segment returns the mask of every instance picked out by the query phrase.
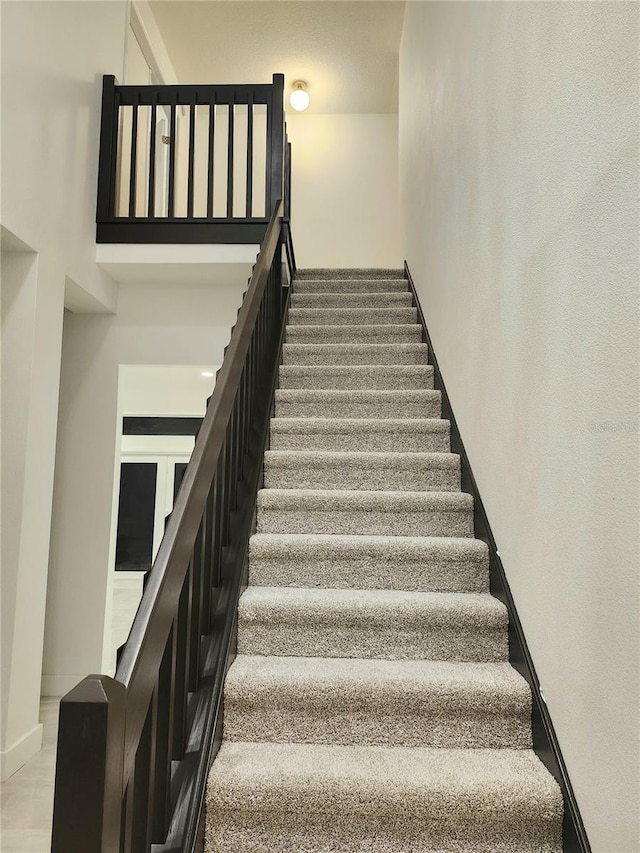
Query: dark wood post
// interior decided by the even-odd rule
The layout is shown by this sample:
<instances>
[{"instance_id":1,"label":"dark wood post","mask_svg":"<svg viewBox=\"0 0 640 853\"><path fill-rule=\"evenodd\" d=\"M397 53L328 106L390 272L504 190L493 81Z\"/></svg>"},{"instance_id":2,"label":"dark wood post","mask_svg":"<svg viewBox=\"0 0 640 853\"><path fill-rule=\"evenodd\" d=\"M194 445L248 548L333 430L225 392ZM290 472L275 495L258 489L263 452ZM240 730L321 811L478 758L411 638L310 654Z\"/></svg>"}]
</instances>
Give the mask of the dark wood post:
<instances>
[{"instance_id":1,"label":"dark wood post","mask_svg":"<svg viewBox=\"0 0 640 853\"><path fill-rule=\"evenodd\" d=\"M55 790L52 853L70 853L75 850L84 853L113 853L120 850L120 831L123 791L123 765L126 689L123 685L107 676L90 674L61 700Z\"/></svg>"},{"instance_id":2,"label":"dark wood post","mask_svg":"<svg viewBox=\"0 0 640 853\"><path fill-rule=\"evenodd\" d=\"M284 182L284 74L274 74L271 106L272 110L269 141L270 151L269 200L266 214L269 218L277 201L283 198Z\"/></svg>"},{"instance_id":3,"label":"dark wood post","mask_svg":"<svg viewBox=\"0 0 640 853\"><path fill-rule=\"evenodd\" d=\"M97 222L107 219L114 215L115 199L116 154L117 136L117 124L116 83L114 75L103 75L103 84L99 159L98 168L97 209Z\"/></svg>"}]
</instances>

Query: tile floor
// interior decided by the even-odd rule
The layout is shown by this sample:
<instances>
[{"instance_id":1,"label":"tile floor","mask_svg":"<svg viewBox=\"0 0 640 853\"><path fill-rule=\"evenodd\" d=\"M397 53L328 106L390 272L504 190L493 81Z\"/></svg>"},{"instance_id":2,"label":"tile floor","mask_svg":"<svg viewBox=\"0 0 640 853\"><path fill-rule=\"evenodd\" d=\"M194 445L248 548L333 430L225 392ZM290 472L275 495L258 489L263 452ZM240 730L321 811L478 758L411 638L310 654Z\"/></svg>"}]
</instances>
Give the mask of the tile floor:
<instances>
[{"instance_id":1,"label":"tile floor","mask_svg":"<svg viewBox=\"0 0 640 853\"><path fill-rule=\"evenodd\" d=\"M59 699L52 697L41 697L40 720L43 724L43 746L40 752L1 786L0 793L1 820L0 827L0 853L50 853ZM125 641L141 596L141 581L133 583L115 583L112 619L112 642L114 658L116 649ZM69 851L69 853L81 853L81 851Z\"/></svg>"},{"instance_id":2,"label":"tile floor","mask_svg":"<svg viewBox=\"0 0 640 853\"><path fill-rule=\"evenodd\" d=\"M42 697L40 709L40 719L43 724L43 747L39 753L1 786L1 821L0 850L4 853L49 853L50 849L57 733L59 702L58 698Z\"/></svg>"}]
</instances>

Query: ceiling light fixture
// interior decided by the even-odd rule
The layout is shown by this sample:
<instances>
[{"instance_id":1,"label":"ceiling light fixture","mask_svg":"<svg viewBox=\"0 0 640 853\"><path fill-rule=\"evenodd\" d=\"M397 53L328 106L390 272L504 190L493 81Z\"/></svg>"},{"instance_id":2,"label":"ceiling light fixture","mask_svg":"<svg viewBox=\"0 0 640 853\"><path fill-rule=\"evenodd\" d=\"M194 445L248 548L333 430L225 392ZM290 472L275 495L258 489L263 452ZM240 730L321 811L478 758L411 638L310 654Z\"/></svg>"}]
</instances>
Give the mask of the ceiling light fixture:
<instances>
[{"instance_id":1,"label":"ceiling light fixture","mask_svg":"<svg viewBox=\"0 0 640 853\"><path fill-rule=\"evenodd\" d=\"M205 371L201 372L201 374L202 377L213 377L214 375L214 373L210 371Z\"/></svg>"},{"instance_id":2,"label":"ceiling light fixture","mask_svg":"<svg viewBox=\"0 0 640 853\"><path fill-rule=\"evenodd\" d=\"M310 98L306 90L308 85L303 81L296 81L293 85L293 90L290 96L290 103L292 108L297 111L304 111L309 106Z\"/></svg>"}]
</instances>

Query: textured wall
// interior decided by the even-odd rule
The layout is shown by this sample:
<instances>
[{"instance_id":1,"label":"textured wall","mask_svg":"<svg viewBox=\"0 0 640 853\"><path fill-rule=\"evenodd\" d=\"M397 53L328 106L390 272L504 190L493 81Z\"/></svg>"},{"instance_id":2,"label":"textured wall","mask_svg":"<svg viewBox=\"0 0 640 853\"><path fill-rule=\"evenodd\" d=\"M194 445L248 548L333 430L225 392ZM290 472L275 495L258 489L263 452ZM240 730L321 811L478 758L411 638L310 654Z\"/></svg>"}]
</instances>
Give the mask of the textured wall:
<instances>
[{"instance_id":1,"label":"textured wall","mask_svg":"<svg viewBox=\"0 0 640 853\"><path fill-rule=\"evenodd\" d=\"M638 6L634 3L424 3L407 4L400 63L400 191L407 255L461 429L502 556L595 853L638 853L638 830L638 672L639 668L638 581Z\"/></svg>"}]
</instances>

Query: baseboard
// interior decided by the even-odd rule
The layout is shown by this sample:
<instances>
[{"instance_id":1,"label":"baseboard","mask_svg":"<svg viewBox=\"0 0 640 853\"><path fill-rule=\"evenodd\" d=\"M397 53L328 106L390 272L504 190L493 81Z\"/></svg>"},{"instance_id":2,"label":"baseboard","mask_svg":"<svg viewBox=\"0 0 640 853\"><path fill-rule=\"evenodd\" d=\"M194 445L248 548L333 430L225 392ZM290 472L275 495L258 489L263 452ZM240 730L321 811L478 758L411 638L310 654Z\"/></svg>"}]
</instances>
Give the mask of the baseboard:
<instances>
[{"instance_id":1,"label":"baseboard","mask_svg":"<svg viewBox=\"0 0 640 853\"><path fill-rule=\"evenodd\" d=\"M6 781L40 751L42 746L43 732L43 725L39 723L9 748L4 751L0 751L0 778L2 782Z\"/></svg>"},{"instance_id":2,"label":"baseboard","mask_svg":"<svg viewBox=\"0 0 640 853\"><path fill-rule=\"evenodd\" d=\"M476 538L488 543L490 558L490 592L506 605L509 615L509 658L512 665L529 683L532 693L532 730L534 751L557 781L562 791L564 803L563 836L563 853L591 853L591 849L553 724L545 701L540 688L540 684L498 550L456 421L432 344L423 312L415 288L408 265L405 260L404 270L423 331L423 340L428 346L429 363L434 367L434 388L442 394L442 416L451 422L451 451L460 455L461 463L461 489L474 497L474 528Z\"/></svg>"},{"instance_id":3,"label":"baseboard","mask_svg":"<svg viewBox=\"0 0 640 853\"><path fill-rule=\"evenodd\" d=\"M86 673L79 675L65 675L47 674L43 673L41 680L41 695L45 697L60 697L65 695L86 677Z\"/></svg>"}]
</instances>

